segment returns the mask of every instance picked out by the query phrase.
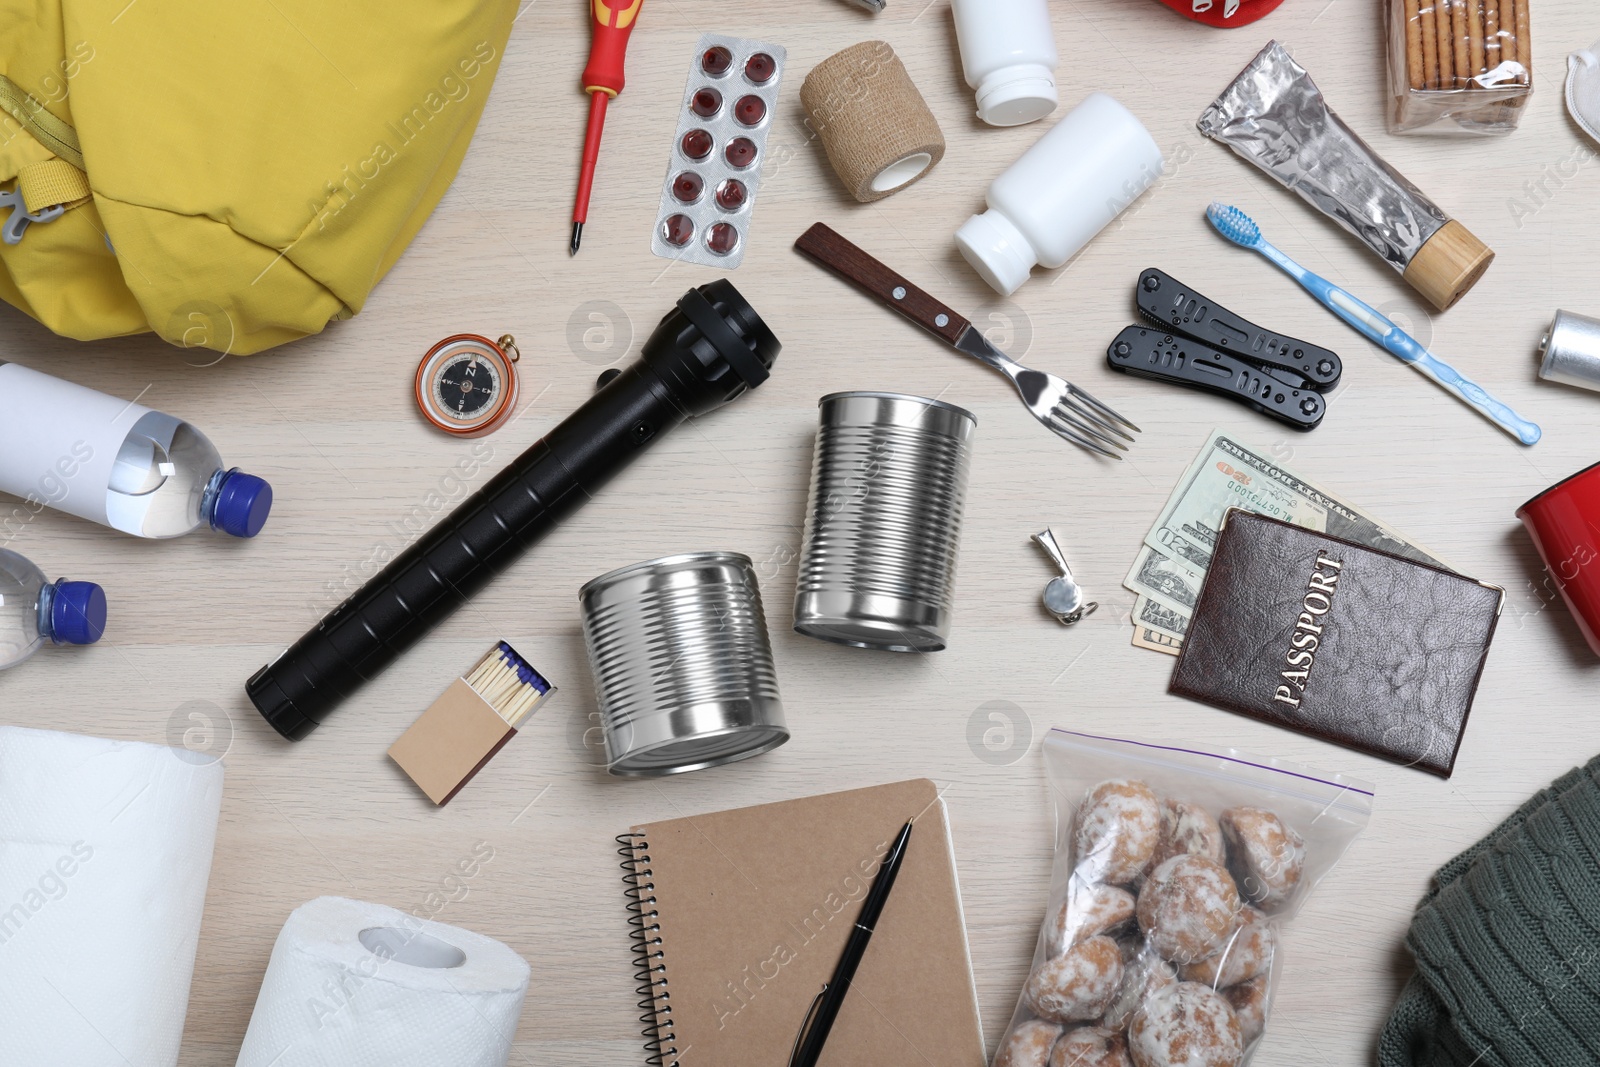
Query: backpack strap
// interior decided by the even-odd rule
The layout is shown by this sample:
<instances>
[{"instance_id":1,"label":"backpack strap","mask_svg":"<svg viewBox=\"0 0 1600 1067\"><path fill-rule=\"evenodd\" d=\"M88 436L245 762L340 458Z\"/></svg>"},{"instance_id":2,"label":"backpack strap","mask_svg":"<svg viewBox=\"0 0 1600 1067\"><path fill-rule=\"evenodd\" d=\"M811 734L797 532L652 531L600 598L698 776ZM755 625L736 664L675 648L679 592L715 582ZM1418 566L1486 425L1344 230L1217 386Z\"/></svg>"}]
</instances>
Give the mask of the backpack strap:
<instances>
[{"instance_id":1,"label":"backpack strap","mask_svg":"<svg viewBox=\"0 0 1600 1067\"><path fill-rule=\"evenodd\" d=\"M80 169L63 159L57 158L23 166L18 170L16 186L28 211L34 214L55 204L70 208L86 201L92 193L86 174Z\"/></svg>"}]
</instances>

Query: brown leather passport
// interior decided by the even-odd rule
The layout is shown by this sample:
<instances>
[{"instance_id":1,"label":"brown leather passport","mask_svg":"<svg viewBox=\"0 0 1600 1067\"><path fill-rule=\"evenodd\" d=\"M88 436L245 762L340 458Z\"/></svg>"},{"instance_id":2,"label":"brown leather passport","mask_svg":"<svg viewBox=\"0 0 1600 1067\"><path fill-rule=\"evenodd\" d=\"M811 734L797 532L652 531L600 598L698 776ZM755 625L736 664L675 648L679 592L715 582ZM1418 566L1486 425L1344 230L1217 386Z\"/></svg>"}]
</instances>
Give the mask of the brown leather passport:
<instances>
[{"instance_id":1,"label":"brown leather passport","mask_svg":"<svg viewBox=\"0 0 1600 1067\"><path fill-rule=\"evenodd\" d=\"M1171 692L1449 778L1502 604L1504 590L1450 572L1252 513L1232 508L1227 514L1170 685Z\"/></svg>"}]
</instances>

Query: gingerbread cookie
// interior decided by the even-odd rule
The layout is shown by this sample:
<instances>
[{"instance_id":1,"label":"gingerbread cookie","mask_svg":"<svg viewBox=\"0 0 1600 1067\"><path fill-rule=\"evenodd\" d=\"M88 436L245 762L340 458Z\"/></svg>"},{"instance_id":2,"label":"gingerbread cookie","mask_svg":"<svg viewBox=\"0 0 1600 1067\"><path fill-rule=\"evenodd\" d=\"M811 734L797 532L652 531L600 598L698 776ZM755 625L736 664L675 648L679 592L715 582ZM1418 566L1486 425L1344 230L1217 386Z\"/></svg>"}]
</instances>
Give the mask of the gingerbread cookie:
<instances>
[{"instance_id":1,"label":"gingerbread cookie","mask_svg":"<svg viewBox=\"0 0 1600 1067\"><path fill-rule=\"evenodd\" d=\"M1237 1067L1242 1057L1244 1044L1238 1019L1225 999L1207 986L1198 983L1181 982L1153 995L1134 1016L1128 1030L1129 1051L1135 1067Z\"/></svg>"},{"instance_id":2,"label":"gingerbread cookie","mask_svg":"<svg viewBox=\"0 0 1600 1067\"><path fill-rule=\"evenodd\" d=\"M992 1067L1048 1067L1052 1049L1063 1031L1061 1026L1038 1019L1029 1019L1011 1029L1001 1043Z\"/></svg>"},{"instance_id":3,"label":"gingerbread cookie","mask_svg":"<svg viewBox=\"0 0 1600 1067\"><path fill-rule=\"evenodd\" d=\"M1263 1033L1266 1021L1268 992L1268 977L1264 975L1224 990L1223 995L1233 1009L1238 1020L1243 1044L1248 1047Z\"/></svg>"},{"instance_id":4,"label":"gingerbread cookie","mask_svg":"<svg viewBox=\"0 0 1600 1067\"><path fill-rule=\"evenodd\" d=\"M1084 1027L1067 1032L1057 1043L1049 1061L1049 1067L1132 1067L1123 1035L1108 1029L1093 1027Z\"/></svg>"},{"instance_id":5,"label":"gingerbread cookie","mask_svg":"<svg viewBox=\"0 0 1600 1067\"><path fill-rule=\"evenodd\" d=\"M1104 936L1095 936L1069 948L1061 954L1042 962L1028 978L1023 991L1024 1001L1034 1013L1053 1022L1064 1023L1085 1021L1101 1016L1119 991L1123 968L1121 952L1114 940Z\"/></svg>"},{"instance_id":6,"label":"gingerbread cookie","mask_svg":"<svg viewBox=\"0 0 1600 1067\"><path fill-rule=\"evenodd\" d=\"M1181 970L1183 980L1200 982L1220 990L1268 973L1276 944L1276 936L1272 924L1262 912L1246 905L1241 912L1241 924L1220 950L1206 958L1186 965Z\"/></svg>"},{"instance_id":7,"label":"gingerbread cookie","mask_svg":"<svg viewBox=\"0 0 1600 1067\"><path fill-rule=\"evenodd\" d=\"M1048 927L1049 944L1048 951L1051 956L1058 955L1066 949L1090 937L1106 933L1126 923L1134 917L1136 901L1132 894L1115 886L1105 885L1083 886L1074 879L1067 898L1057 910Z\"/></svg>"},{"instance_id":8,"label":"gingerbread cookie","mask_svg":"<svg viewBox=\"0 0 1600 1067\"><path fill-rule=\"evenodd\" d=\"M1145 948L1129 957L1125 952L1123 976L1118 994L1101 1020L1103 1026L1119 1031L1124 1029L1132 1016L1149 996L1160 990L1175 984L1178 980L1174 967L1151 949Z\"/></svg>"},{"instance_id":9,"label":"gingerbread cookie","mask_svg":"<svg viewBox=\"0 0 1600 1067\"><path fill-rule=\"evenodd\" d=\"M1253 807L1236 807L1223 812L1219 821L1228 849L1228 863L1237 881L1238 889L1245 899L1267 911L1274 910L1288 901L1299 886L1303 873L1305 850L1303 840L1273 812Z\"/></svg>"},{"instance_id":10,"label":"gingerbread cookie","mask_svg":"<svg viewBox=\"0 0 1600 1067\"><path fill-rule=\"evenodd\" d=\"M1079 874L1087 881L1125 884L1134 881L1146 870L1159 842L1161 825L1159 800L1149 786L1139 780L1115 779L1101 783L1090 790L1078 814L1075 840Z\"/></svg>"},{"instance_id":11,"label":"gingerbread cookie","mask_svg":"<svg viewBox=\"0 0 1600 1067\"><path fill-rule=\"evenodd\" d=\"M1171 799L1161 801L1161 837L1151 862L1152 868L1177 855L1186 854L1202 855L1219 863L1223 862L1225 856L1223 835L1216 819L1201 806Z\"/></svg>"},{"instance_id":12,"label":"gingerbread cookie","mask_svg":"<svg viewBox=\"0 0 1600 1067\"><path fill-rule=\"evenodd\" d=\"M1139 893L1137 912L1139 925L1152 946L1165 958L1180 964L1201 960L1220 949L1239 924L1242 905L1232 877L1220 864L1203 856L1186 854L1169 859L1152 872Z\"/></svg>"}]
</instances>

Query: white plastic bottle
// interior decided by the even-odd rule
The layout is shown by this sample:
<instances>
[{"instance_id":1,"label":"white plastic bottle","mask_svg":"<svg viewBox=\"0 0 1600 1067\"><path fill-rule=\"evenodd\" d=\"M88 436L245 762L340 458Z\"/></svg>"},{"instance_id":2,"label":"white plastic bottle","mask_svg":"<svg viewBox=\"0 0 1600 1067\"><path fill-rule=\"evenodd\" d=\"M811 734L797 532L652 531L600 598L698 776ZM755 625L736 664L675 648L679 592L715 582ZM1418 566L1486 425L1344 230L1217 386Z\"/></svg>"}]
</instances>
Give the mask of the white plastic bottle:
<instances>
[{"instance_id":1,"label":"white plastic bottle","mask_svg":"<svg viewBox=\"0 0 1600 1067\"><path fill-rule=\"evenodd\" d=\"M105 629L107 614L106 597L100 586L91 582L61 580L51 583L39 568L17 553L0 548L0 670L15 666L28 658L46 643L87 645L97 641Z\"/></svg>"},{"instance_id":2,"label":"white plastic bottle","mask_svg":"<svg viewBox=\"0 0 1600 1067\"><path fill-rule=\"evenodd\" d=\"M952 0L952 9L965 80L976 93L978 118L994 126L1009 126L1029 123L1050 114L1058 104L1055 75L1058 59L1046 0Z\"/></svg>"},{"instance_id":3,"label":"white plastic bottle","mask_svg":"<svg viewBox=\"0 0 1600 1067\"><path fill-rule=\"evenodd\" d=\"M216 449L200 431L182 420L16 364L0 362L0 491L22 498L14 510L33 511L48 506L140 537L165 538L185 534L203 525L239 537L253 537L260 531L271 509L272 489L263 479L224 467ZM9 521L4 502L0 502L0 529Z\"/></svg>"},{"instance_id":4,"label":"white plastic bottle","mask_svg":"<svg viewBox=\"0 0 1600 1067\"><path fill-rule=\"evenodd\" d=\"M1035 264L1054 269L1066 263L1158 179L1164 163L1161 151L1145 127L1124 106L1105 93L1093 93L1059 121L989 186L986 212L970 217L956 233L956 242L967 261L999 292L1009 296L1026 280Z\"/></svg>"}]
</instances>

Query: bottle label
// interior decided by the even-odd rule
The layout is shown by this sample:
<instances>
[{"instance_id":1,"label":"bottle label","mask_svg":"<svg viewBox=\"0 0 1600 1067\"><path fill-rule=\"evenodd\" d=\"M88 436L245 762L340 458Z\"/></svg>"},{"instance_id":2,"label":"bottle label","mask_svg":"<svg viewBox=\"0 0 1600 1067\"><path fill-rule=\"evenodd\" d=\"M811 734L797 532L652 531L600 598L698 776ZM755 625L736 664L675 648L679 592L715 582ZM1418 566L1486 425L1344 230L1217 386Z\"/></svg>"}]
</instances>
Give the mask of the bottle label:
<instances>
[{"instance_id":1,"label":"bottle label","mask_svg":"<svg viewBox=\"0 0 1600 1067\"><path fill-rule=\"evenodd\" d=\"M108 524L107 500L113 464L131 427L151 409L12 363L0 364L0 490L37 505L42 504L102 524Z\"/></svg>"}]
</instances>

